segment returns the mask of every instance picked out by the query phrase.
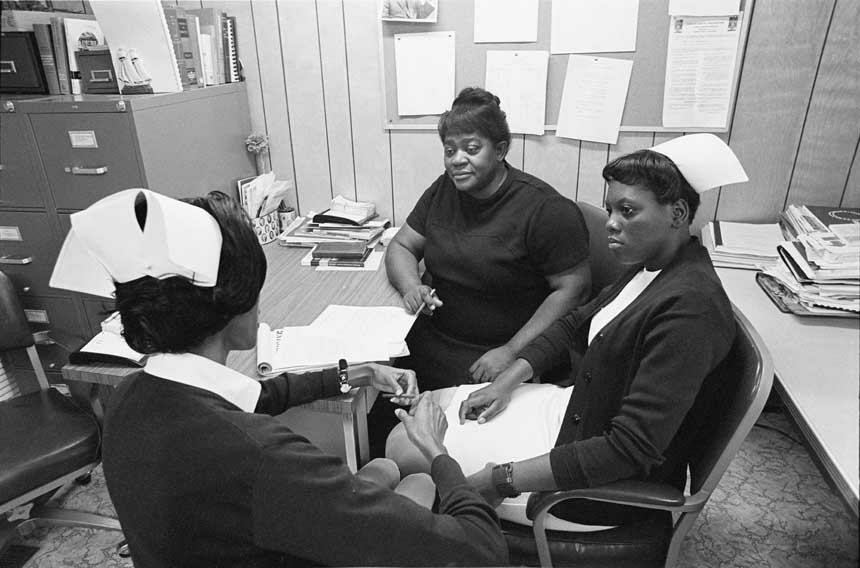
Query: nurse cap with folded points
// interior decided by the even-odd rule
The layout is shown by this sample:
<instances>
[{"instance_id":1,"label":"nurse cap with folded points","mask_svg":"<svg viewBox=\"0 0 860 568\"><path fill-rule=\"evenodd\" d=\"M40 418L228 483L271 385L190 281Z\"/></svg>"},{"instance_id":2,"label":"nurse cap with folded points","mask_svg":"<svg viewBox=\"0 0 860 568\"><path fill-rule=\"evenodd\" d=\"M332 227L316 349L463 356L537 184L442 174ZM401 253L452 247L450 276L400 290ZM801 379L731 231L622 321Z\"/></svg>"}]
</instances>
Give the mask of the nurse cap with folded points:
<instances>
[{"instance_id":1,"label":"nurse cap with folded points","mask_svg":"<svg viewBox=\"0 0 860 568\"><path fill-rule=\"evenodd\" d=\"M745 182L749 179L738 159L730 147L722 140L713 134L699 133L679 137L652 147L650 150L664 155L672 160L692 188L699 194L716 187L736 183Z\"/></svg>"},{"instance_id":2,"label":"nurse cap with folded points","mask_svg":"<svg viewBox=\"0 0 860 568\"><path fill-rule=\"evenodd\" d=\"M146 276L163 279L177 275L200 287L214 287L217 280L222 240L221 230L216 220L204 209L167 197L146 189L127 189L101 199L83 211L71 215L71 228L61 249L50 280L50 286L110 298L114 297L115 283L124 283Z\"/></svg>"}]
</instances>

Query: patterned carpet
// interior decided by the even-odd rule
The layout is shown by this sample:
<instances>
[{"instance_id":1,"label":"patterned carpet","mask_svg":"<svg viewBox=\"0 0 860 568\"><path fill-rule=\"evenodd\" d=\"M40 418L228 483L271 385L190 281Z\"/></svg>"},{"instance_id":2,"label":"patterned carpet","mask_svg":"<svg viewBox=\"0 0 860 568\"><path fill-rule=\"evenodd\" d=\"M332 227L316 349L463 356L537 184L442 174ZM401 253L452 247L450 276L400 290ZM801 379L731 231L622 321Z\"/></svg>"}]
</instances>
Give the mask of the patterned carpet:
<instances>
[{"instance_id":1,"label":"patterned carpet","mask_svg":"<svg viewBox=\"0 0 860 568\"><path fill-rule=\"evenodd\" d=\"M800 434L790 420L779 411L767 411L758 422L766 427L754 428L685 541L679 566L683 568L737 567L836 568L858 567L858 524L824 480L805 447L795 441L800 439ZM70 528L39 528L24 539L24 544L39 546L39 551L25 564L25 568L84 567L133 567L131 560L120 558L114 550L121 537L115 532ZM94 474L90 485L72 487L58 497L64 507L107 514L113 513L100 468Z\"/></svg>"}]
</instances>

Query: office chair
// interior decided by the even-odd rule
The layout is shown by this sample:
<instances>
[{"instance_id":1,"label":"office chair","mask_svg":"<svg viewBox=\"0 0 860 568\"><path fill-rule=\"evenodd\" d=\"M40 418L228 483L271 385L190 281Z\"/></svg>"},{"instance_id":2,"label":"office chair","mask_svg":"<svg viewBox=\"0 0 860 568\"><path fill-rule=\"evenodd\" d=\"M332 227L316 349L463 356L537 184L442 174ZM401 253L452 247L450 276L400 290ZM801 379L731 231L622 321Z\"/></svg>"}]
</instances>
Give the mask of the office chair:
<instances>
[{"instance_id":1,"label":"office chair","mask_svg":"<svg viewBox=\"0 0 860 568\"><path fill-rule=\"evenodd\" d=\"M49 507L45 505L56 491L73 480L87 476L100 460L100 428L95 418L79 408L73 401L50 387L35 347L38 339L47 341L44 333L34 335L29 329L23 307L7 275L0 271L0 353L15 349L25 349L34 368L39 386L38 390L0 402L0 519L0 552L6 547L24 526L40 522L122 531L118 520L95 514ZM15 508L33 502L28 518L14 521L3 521L5 514Z\"/></svg>"},{"instance_id":2,"label":"office chair","mask_svg":"<svg viewBox=\"0 0 860 568\"><path fill-rule=\"evenodd\" d=\"M759 335L738 309L733 307L737 330L737 336L724 364L718 372L735 386L730 404L720 412L720 419L700 442L701 452L689 462L690 480L690 496L667 484L632 480L619 481L599 487L532 494L527 505L527 517L534 522L532 528L505 522L503 527L513 561L535 566L538 559L541 566L572 565L579 567L672 567L677 560L682 542L760 414L768 398L773 380L773 366L771 358ZM560 502L577 499L613 503L672 513L675 522L670 524L668 514L663 525L659 522L625 526L592 533L573 533L545 530L545 522L552 506Z\"/></svg>"},{"instance_id":3,"label":"office chair","mask_svg":"<svg viewBox=\"0 0 860 568\"><path fill-rule=\"evenodd\" d=\"M616 280L625 269L617 260L608 247L607 234L605 226L608 216L605 210L585 202L577 202L577 205L582 213L589 233L589 248L592 283L590 298L596 296L599 291Z\"/></svg>"}]
</instances>

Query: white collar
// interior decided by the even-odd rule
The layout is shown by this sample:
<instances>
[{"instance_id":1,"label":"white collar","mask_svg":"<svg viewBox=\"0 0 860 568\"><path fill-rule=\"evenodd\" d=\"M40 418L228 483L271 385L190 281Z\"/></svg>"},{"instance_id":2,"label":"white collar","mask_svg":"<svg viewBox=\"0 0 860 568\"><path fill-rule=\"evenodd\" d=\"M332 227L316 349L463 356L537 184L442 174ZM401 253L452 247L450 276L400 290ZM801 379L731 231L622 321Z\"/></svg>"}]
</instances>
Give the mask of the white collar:
<instances>
[{"instance_id":1,"label":"white collar","mask_svg":"<svg viewBox=\"0 0 860 568\"><path fill-rule=\"evenodd\" d=\"M174 354L170 353L150 354L144 369L148 374L190 386L206 390L219 396L246 412L254 412L261 392L261 386L258 381L207 358L189 353Z\"/></svg>"}]
</instances>

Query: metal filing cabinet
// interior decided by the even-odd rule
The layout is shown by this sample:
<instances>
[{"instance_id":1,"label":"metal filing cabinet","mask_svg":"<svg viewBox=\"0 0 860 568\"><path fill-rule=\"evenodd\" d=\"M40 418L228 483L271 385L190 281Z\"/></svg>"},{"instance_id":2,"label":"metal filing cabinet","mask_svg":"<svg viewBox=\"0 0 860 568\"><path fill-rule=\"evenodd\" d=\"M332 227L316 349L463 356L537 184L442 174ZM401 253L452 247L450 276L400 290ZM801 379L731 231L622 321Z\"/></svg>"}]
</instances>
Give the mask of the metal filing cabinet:
<instances>
[{"instance_id":1,"label":"metal filing cabinet","mask_svg":"<svg viewBox=\"0 0 860 568\"><path fill-rule=\"evenodd\" d=\"M216 189L235 196L236 180L255 174L254 162L244 147L244 138L251 132L245 84L236 83L183 92L123 97L119 95L93 95L34 97L0 100L0 269L9 275L23 301L33 332L50 329L57 337L76 346L98 331L100 322L113 303L108 300L50 288L48 283L59 249L70 226L70 215L107 195L126 188L143 187L176 197L200 195ZM38 346L40 356L52 380L60 381L59 371L66 360L65 351L56 346ZM3 364L26 372L30 365L25 355L9 357Z\"/></svg>"}]
</instances>

